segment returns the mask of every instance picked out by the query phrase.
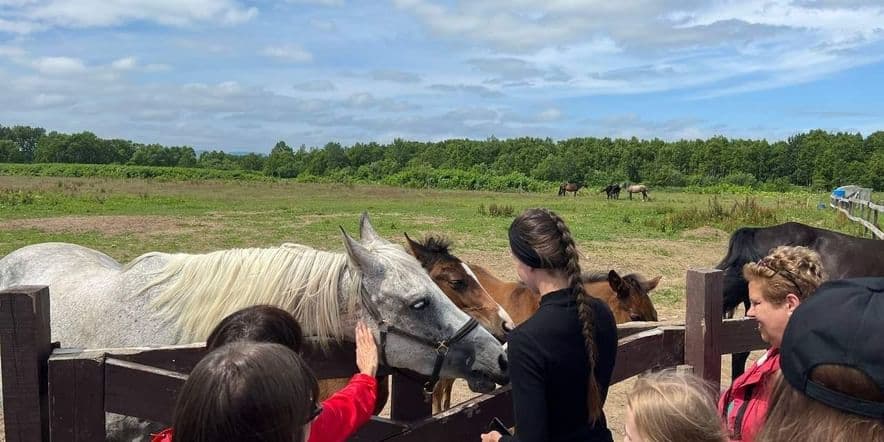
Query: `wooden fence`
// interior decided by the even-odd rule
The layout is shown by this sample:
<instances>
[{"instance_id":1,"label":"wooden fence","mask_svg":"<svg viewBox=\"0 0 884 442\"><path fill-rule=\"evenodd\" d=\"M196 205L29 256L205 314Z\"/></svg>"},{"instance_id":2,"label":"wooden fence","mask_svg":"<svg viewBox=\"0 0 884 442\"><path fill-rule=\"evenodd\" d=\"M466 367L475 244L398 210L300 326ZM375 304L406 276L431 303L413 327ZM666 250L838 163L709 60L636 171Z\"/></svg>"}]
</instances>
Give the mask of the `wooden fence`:
<instances>
[{"instance_id":1,"label":"wooden fence","mask_svg":"<svg viewBox=\"0 0 884 442\"><path fill-rule=\"evenodd\" d=\"M884 206L876 204L870 201L856 197L846 198L840 198L832 195L830 206L842 212L848 219L861 224L864 228L864 234L880 239L884 239L884 234L879 223L879 213L884 212Z\"/></svg>"},{"instance_id":2,"label":"wooden fence","mask_svg":"<svg viewBox=\"0 0 884 442\"><path fill-rule=\"evenodd\" d=\"M0 292L0 341L6 440L10 442L50 441L55 442L103 440L106 412L128 415L166 423L170 422L176 396L188 373L205 352L202 344L151 348L75 349L54 348L50 342L49 293L45 287L16 287ZM722 272L717 270L689 270L687 274L687 320L683 323L627 323L618 327L620 338L613 382L619 382L648 370L687 364L698 374L716 385L720 383L721 355L764 348L753 319L722 320ZM394 374L391 385L391 418L374 417L349 440L356 441L418 441L477 440L492 417L498 417L506 424L513 425L510 387L506 386L477 397L436 415L430 415L430 405L423 400L419 382ZM333 347L329 355L310 349L304 355L320 378L347 377L356 371L353 345L347 344Z\"/></svg>"}]
</instances>

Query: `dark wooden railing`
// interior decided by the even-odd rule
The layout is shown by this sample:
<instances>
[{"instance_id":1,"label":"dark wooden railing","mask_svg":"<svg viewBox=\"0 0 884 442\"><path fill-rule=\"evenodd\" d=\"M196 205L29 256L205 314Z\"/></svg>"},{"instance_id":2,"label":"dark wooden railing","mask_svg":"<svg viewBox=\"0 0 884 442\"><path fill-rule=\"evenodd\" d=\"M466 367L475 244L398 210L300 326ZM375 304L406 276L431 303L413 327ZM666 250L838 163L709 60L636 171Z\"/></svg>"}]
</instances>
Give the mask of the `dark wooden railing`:
<instances>
[{"instance_id":1,"label":"dark wooden railing","mask_svg":"<svg viewBox=\"0 0 884 442\"><path fill-rule=\"evenodd\" d=\"M188 373L204 354L203 344L148 348L80 349L56 349L50 353L49 293L45 287L17 287L0 292L0 341L6 440L10 442L39 441L65 442L103 440L106 412L128 415L165 423L170 422L176 396ZM712 383L720 384L721 355L764 348L753 319L721 320L722 274L717 270L688 270L687 275L687 309L685 322L626 323L618 327L620 339L612 382L619 382L648 370L686 365ZM493 416L508 424L513 424L510 388L506 386L457 405L446 411L432 416L415 380L393 375L390 419L375 417L350 439L356 441L419 441L476 440ZM334 345L324 354L309 342L304 356L321 379L347 377L356 371L353 344Z\"/></svg>"}]
</instances>

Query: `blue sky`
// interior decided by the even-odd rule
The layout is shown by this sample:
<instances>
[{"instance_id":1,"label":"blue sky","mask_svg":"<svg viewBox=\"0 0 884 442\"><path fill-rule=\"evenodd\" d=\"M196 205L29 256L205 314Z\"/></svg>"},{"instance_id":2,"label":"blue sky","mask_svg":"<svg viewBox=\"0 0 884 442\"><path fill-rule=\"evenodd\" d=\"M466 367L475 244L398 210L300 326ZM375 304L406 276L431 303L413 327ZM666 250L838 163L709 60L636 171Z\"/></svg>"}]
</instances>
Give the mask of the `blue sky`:
<instances>
[{"instance_id":1,"label":"blue sky","mask_svg":"<svg viewBox=\"0 0 884 442\"><path fill-rule=\"evenodd\" d=\"M0 0L0 125L35 125L64 132L92 131L101 137L233 151L268 152L278 139L293 145L321 146L328 142L388 142L397 137L425 141L444 139L531 136L559 139L581 136L679 139L715 136L779 139L814 128L868 134L884 127L884 2L857 0L734 1L488 0L459 1L395 0L358 1L335 0Z\"/></svg>"}]
</instances>

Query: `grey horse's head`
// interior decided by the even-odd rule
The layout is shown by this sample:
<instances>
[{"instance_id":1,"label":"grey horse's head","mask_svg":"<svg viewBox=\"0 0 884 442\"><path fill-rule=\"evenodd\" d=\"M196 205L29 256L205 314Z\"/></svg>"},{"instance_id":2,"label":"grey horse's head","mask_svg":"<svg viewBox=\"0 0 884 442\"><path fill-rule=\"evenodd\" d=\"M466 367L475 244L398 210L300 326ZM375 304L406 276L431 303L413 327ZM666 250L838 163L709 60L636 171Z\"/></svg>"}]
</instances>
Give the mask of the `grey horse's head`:
<instances>
[{"instance_id":1,"label":"grey horse's head","mask_svg":"<svg viewBox=\"0 0 884 442\"><path fill-rule=\"evenodd\" d=\"M436 349L421 340L436 342L448 339L470 320L469 316L454 305L428 275L417 260L401 247L382 238L373 229L367 214L363 213L360 223L361 241L354 240L344 231L343 236L346 251L352 265L362 272L362 283L366 296L365 302L371 304L384 321L421 339L417 339L393 333L387 335L385 348L380 348L390 366L407 369L426 375L432 373L437 354ZM476 327L457 343L450 347L441 369L441 377L466 379L472 391L487 392L494 388L494 383L507 383L507 364L505 351L498 340L482 327ZM377 331L377 320L363 307L362 318Z\"/></svg>"}]
</instances>

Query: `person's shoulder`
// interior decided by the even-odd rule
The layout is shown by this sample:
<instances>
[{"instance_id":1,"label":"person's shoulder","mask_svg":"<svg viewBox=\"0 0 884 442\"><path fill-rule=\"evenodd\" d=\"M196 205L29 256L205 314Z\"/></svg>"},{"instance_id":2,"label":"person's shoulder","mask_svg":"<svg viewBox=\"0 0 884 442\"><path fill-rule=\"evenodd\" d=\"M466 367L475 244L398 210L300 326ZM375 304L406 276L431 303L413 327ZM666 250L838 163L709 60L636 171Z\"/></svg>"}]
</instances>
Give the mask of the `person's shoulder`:
<instances>
[{"instance_id":1,"label":"person's shoulder","mask_svg":"<svg viewBox=\"0 0 884 442\"><path fill-rule=\"evenodd\" d=\"M599 299L592 296L587 296L590 300L590 306L594 311L598 315L603 315L607 320L608 318L612 321L614 320L613 313L611 309L607 303Z\"/></svg>"}]
</instances>

